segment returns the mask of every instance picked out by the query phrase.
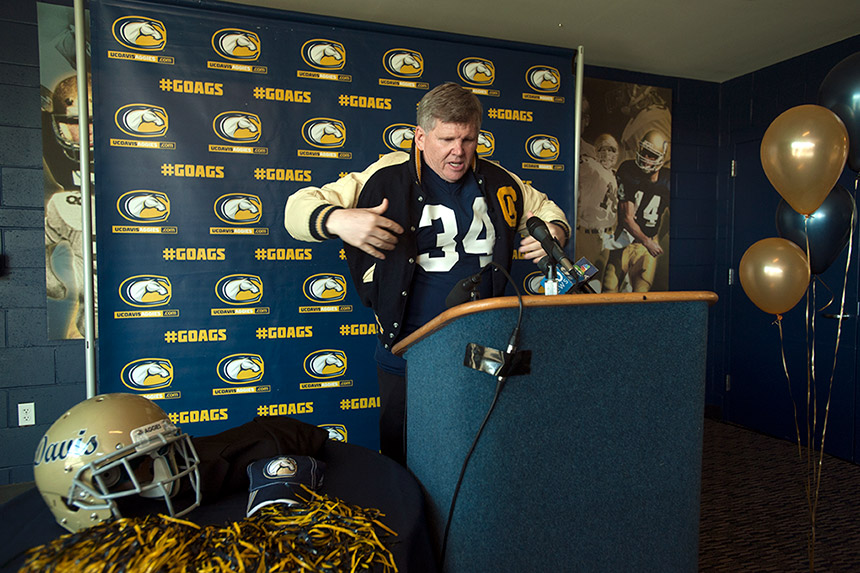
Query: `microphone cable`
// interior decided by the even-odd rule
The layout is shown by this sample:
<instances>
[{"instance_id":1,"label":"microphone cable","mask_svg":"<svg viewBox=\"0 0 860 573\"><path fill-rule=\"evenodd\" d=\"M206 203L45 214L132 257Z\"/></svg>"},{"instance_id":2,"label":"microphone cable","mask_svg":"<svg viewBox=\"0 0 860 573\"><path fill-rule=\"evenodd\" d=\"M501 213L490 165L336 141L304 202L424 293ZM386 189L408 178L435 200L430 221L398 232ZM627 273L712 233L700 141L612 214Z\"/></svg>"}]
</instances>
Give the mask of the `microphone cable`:
<instances>
[{"instance_id":1,"label":"microphone cable","mask_svg":"<svg viewBox=\"0 0 860 573\"><path fill-rule=\"evenodd\" d=\"M490 405L476 434L462 465L452 497L444 533L441 553L440 568L444 570L448 539L456 502L464 477L467 466L488 421L497 404L501 392L505 385L507 378L506 371L503 366L502 374L498 375L495 391ZM519 335L523 314L523 303L522 296L516 284L506 269L494 262L489 263L502 272L515 291L518 299L518 316L516 324L511 334L505 354L506 359L513 355L517 349L519 341Z\"/></svg>"},{"instance_id":2,"label":"microphone cable","mask_svg":"<svg viewBox=\"0 0 860 573\"><path fill-rule=\"evenodd\" d=\"M482 273L494 263L491 261L476 273L458 282L449 293L445 301L446 308L450 308L478 298L477 290L482 281Z\"/></svg>"}]
</instances>

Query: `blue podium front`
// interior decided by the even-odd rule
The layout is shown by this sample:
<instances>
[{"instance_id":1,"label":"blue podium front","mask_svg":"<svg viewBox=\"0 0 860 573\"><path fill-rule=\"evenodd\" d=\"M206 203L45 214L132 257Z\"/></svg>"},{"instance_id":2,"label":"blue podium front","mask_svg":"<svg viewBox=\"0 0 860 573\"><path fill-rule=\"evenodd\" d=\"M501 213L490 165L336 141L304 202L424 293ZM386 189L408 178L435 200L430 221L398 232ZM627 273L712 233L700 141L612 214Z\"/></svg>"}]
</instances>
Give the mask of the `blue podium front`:
<instances>
[{"instance_id":1,"label":"blue podium front","mask_svg":"<svg viewBox=\"0 0 860 573\"><path fill-rule=\"evenodd\" d=\"M446 548L444 570L455 572L484 571L697 571L703 418L706 360L708 306L717 300L713 292L526 296L519 349L531 351L531 373L509 377L468 465L455 506ZM440 552L449 508L462 465L496 390L496 377L464 366L465 347L470 343L503 350L517 321L517 298L508 297L468 303L447 311L395 348L407 358L407 463L424 488L436 549Z\"/></svg>"}]
</instances>

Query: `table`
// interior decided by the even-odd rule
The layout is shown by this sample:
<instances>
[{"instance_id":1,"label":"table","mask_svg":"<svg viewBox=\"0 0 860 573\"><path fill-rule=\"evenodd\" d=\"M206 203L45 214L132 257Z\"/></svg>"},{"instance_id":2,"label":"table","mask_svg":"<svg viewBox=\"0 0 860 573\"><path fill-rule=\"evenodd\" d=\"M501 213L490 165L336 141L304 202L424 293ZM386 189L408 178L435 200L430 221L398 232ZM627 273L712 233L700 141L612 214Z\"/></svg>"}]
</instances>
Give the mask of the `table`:
<instances>
[{"instance_id":1,"label":"table","mask_svg":"<svg viewBox=\"0 0 860 573\"><path fill-rule=\"evenodd\" d=\"M325 481L319 492L342 500L353 505L376 508L384 513L383 523L398 534L394 542L389 544L399 571L416 573L433 572L436 566L425 517L424 499L420 485L408 470L392 460L373 451L356 445L328 440L317 457L326 464ZM0 507L0 571L16 571L23 564L26 552L30 548L47 543L67 532L59 526L34 486ZM244 517L248 493L239 491L210 504L205 504L189 513L185 518L201 525L211 525L240 520Z\"/></svg>"}]
</instances>

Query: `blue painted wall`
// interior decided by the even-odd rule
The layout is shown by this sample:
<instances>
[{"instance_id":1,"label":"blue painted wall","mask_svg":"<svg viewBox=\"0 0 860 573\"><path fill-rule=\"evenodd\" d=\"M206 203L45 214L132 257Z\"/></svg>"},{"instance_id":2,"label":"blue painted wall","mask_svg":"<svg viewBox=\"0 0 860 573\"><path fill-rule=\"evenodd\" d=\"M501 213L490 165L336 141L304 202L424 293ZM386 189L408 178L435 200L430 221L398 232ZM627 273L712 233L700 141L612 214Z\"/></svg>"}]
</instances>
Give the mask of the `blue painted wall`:
<instances>
[{"instance_id":1,"label":"blue painted wall","mask_svg":"<svg viewBox=\"0 0 860 573\"><path fill-rule=\"evenodd\" d=\"M825 316L838 313L846 275L847 249L815 282L818 303L810 308L822 308L833 295L835 301L824 310L808 311L816 329L809 332L805 300L784 315L782 339L772 317L750 303L738 281L729 288L724 280L717 281L717 291L728 310L722 322L725 342L712 357L722 382L730 375L731 390L709 394L711 401L721 406L724 419L796 443L800 427L800 442L805 443L808 428L815 436L815 446L820 446L828 395L830 400L825 443L825 452L860 464L860 398L857 357L858 325L858 236L855 222L854 244L845 297L845 312L853 317L843 320L840 333L838 321ZM720 87L720 173L718 207L725 218L717 227L716 269L738 269L741 256L756 240L777 236L775 213L781 197L769 183L761 165L759 152L762 136L776 117L794 106L817 103L819 88L827 73L845 57L860 51L860 35L723 83ZM854 195L856 174L846 167L839 182ZM725 172L732 159L737 160L737 176L729 179ZM810 392L818 400L817 412L811 406L807 417L807 396ZM810 361L815 367L815 384L810 383L805 370ZM816 353L807 356L807 344L814 344ZM784 347L787 369L782 366L781 352ZM792 412L798 409L797 426Z\"/></svg>"},{"instance_id":2,"label":"blue painted wall","mask_svg":"<svg viewBox=\"0 0 860 573\"><path fill-rule=\"evenodd\" d=\"M65 410L85 397L83 341L51 341L46 338L46 317L43 210L36 0L3 0L0 9L0 219L0 405L0 485L32 480L31 462L35 444L47 427ZM764 130L775 115L796 104L813 102L821 80L836 62L860 48L859 37L721 84L585 66L589 77L670 87L673 91L673 135L670 282L671 290L711 290L719 293L721 301L710 310L706 403L720 413L725 409L730 288L725 282L729 267L738 265L731 253L732 205L728 172L731 157L730 134L746 129ZM36 427L17 428L17 403L36 401ZM766 217L763 226L773 226Z\"/></svg>"}]
</instances>

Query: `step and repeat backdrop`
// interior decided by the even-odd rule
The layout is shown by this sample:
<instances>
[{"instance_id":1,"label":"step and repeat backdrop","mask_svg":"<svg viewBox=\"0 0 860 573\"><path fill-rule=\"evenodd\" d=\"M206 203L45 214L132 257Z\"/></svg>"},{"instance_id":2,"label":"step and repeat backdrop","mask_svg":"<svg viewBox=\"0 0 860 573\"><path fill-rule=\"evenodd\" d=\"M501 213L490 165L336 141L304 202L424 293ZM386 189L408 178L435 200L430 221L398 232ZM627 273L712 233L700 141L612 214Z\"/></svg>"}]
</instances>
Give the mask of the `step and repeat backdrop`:
<instances>
[{"instance_id":1,"label":"step and repeat backdrop","mask_svg":"<svg viewBox=\"0 0 860 573\"><path fill-rule=\"evenodd\" d=\"M293 14L214 3L199 5L102 0L90 2L95 143L94 156L98 284L99 392L134 392L155 400L187 433L209 435L262 416L287 415L328 429L332 437L376 449L379 400L373 354L377 329L372 312L357 301L340 242L306 243L293 240L284 230L284 205L290 194L308 185L320 186L351 171L360 171L384 153L411 148L417 101L433 86L453 80L477 93L486 111L477 149L481 156L504 165L552 197L569 215L573 212L573 101L572 52L545 49L360 24L326 25ZM530 290L536 269L531 262L515 261L514 275L521 289Z\"/></svg>"}]
</instances>

